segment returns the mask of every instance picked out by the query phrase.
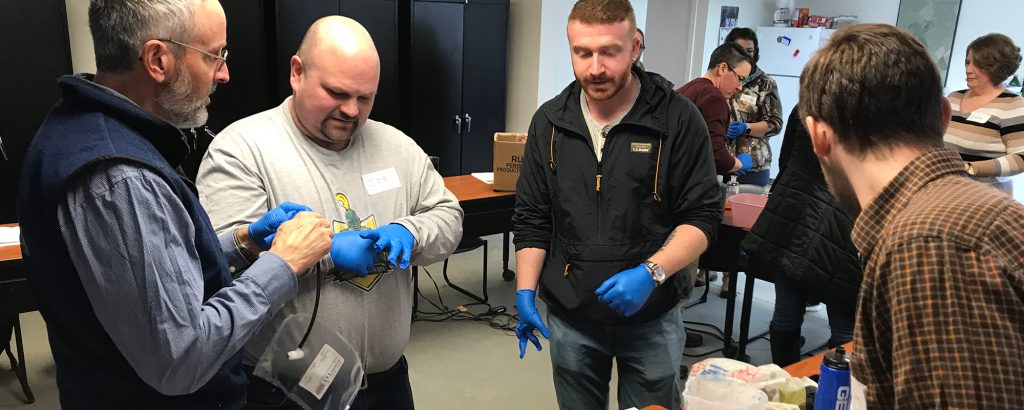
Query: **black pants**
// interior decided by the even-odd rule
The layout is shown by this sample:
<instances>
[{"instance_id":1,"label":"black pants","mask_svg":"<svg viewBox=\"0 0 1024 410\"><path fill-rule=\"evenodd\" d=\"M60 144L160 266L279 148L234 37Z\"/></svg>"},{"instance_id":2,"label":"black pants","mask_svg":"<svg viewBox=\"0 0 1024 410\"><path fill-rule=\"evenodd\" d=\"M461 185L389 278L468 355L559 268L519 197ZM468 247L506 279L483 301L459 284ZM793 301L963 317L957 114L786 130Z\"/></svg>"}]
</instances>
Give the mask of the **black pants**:
<instances>
[{"instance_id":1,"label":"black pants","mask_svg":"<svg viewBox=\"0 0 1024 410\"><path fill-rule=\"evenodd\" d=\"M367 376L367 387L359 392L350 409L355 410L414 410L414 405L412 393L408 375L408 364L406 359L403 355L396 364L384 372L373 374ZM249 379L246 409L255 410L302 410L298 404L292 401L279 389L267 381L253 375L253 367L243 366Z\"/></svg>"}]
</instances>

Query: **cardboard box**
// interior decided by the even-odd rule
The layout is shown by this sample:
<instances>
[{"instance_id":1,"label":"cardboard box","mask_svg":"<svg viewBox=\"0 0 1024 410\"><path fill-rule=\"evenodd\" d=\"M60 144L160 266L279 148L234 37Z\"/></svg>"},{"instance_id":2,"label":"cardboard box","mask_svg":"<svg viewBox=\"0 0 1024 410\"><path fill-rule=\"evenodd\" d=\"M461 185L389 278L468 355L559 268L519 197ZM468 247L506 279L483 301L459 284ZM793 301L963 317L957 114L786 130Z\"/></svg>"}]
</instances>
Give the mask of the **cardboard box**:
<instances>
[{"instance_id":1,"label":"cardboard box","mask_svg":"<svg viewBox=\"0 0 1024 410\"><path fill-rule=\"evenodd\" d=\"M494 191L515 191L516 184L522 163L527 133L505 133L499 132L494 134L493 153Z\"/></svg>"}]
</instances>

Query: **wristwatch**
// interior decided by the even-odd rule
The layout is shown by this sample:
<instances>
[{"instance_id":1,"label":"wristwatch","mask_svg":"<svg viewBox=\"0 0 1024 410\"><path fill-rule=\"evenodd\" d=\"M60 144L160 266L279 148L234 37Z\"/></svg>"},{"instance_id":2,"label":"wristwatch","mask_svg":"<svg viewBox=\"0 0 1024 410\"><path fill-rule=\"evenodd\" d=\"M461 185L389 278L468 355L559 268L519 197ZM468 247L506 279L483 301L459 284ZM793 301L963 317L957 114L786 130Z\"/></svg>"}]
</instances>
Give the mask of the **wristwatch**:
<instances>
[{"instance_id":1,"label":"wristwatch","mask_svg":"<svg viewBox=\"0 0 1024 410\"><path fill-rule=\"evenodd\" d=\"M664 283L666 279L666 274L663 268L659 265L649 260L643 262L643 264L650 274L656 285L660 285Z\"/></svg>"},{"instance_id":2,"label":"wristwatch","mask_svg":"<svg viewBox=\"0 0 1024 410\"><path fill-rule=\"evenodd\" d=\"M965 170L970 176L974 176L976 175L976 171L972 163L970 162L965 162L964 165Z\"/></svg>"}]
</instances>

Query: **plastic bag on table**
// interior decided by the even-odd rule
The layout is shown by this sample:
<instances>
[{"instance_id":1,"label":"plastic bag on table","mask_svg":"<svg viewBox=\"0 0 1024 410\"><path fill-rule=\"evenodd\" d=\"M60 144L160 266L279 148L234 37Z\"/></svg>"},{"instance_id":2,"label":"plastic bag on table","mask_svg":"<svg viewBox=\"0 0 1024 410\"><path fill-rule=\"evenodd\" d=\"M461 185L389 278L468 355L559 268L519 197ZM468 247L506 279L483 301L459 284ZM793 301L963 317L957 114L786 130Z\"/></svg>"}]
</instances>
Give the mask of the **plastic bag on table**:
<instances>
[{"instance_id":1,"label":"plastic bag on table","mask_svg":"<svg viewBox=\"0 0 1024 410\"><path fill-rule=\"evenodd\" d=\"M769 402L766 394L757 388L745 382L729 377L729 372L715 366L711 366L687 380L683 394L684 406L687 410L765 410Z\"/></svg>"},{"instance_id":2,"label":"plastic bag on table","mask_svg":"<svg viewBox=\"0 0 1024 410\"><path fill-rule=\"evenodd\" d=\"M289 398L308 410L345 410L351 405L360 389L364 373L359 356L347 341L336 332L328 330L319 325L314 325L300 353L296 350L309 324L310 316L306 314L294 314L284 320L279 330L255 367L254 375L268 381L282 390Z\"/></svg>"}]
</instances>

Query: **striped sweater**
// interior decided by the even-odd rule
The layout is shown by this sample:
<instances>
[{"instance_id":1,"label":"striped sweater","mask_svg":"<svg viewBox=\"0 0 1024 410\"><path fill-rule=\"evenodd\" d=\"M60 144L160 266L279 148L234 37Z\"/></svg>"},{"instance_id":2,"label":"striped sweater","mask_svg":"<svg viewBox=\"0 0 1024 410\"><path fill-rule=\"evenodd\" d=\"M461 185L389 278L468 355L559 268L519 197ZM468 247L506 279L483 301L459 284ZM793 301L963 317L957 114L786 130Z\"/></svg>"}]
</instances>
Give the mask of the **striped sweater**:
<instances>
[{"instance_id":1,"label":"striped sweater","mask_svg":"<svg viewBox=\"0 0 1024 410\"><path fill-rule=\"evenodd\" d=\"M1010 176L1024 172L1024 97L1008 92L1004 92L992 101L971 112L962 112L960 106L967 90L952 92L948 97L952 110L952 120L943 139L947 148L956 150L965 161L971 161L978 177L997 176Z\"/></svg>"}]
</instances>

